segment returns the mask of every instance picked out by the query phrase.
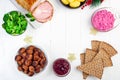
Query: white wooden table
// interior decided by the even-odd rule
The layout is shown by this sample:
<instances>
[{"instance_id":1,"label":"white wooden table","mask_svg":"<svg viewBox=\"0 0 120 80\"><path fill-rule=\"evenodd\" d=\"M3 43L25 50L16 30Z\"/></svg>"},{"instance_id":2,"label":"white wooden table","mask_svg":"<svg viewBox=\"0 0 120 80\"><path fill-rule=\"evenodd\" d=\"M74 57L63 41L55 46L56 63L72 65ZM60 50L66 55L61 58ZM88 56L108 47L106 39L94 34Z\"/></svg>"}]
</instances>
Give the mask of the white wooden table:
<instances>
[{"instance_id":1,"label":"white wooden table","mask_svg":"<svg viewBox=\"0 0 120 80\"><path fill-rule=\"evenodd\" d=\"M100 33L100 32L96 35L91 35L90 33L90 29L92 26L90 20L91 20L91 16L94 12L96 10L99 8L104 7L112 7L118 9L120 12L119 1L120 0L106 0L99 6L95 8L91 9L87 6L84 10L78 9L69 9L63 6L59 1L60 0L48 0L54 5L54 9L55 9L54 15L51 21L44 24L37 26L40 28L34 29L29 25L25 33L19 36L11 36L6 33L2 27L1 25L0 30L0 80L82 80L82 74L77 69L76 71L76 66L80 64L79 55L79 54L84 52L86 48L91 48L91 40L96 40L94 39L105 41L111 44L117 49L118 53L117 55L112 58L114 66L109 68L105 68L102 80L119 80L120 78L120 53L119 55L120 49L120 26L109 32L104 33ZM28 35L33 37L32 44L38 46L40 46L46 52L48 59L48 64L47 68L43 72L36 75L32 77L28 77L28 76L18 71L17 68L16 62L14 60L15 55L16 55L19 48L27 45L29 45L24 42L24 38ZM72 62L71 63L72 68L70 73L68 76L64 77L57 77L53 72L52 68L52 64L54 60L61 57L66 58L68 58L67 57L69 53L75 53L76 56L76 60ZM3 22L3 15L8 12L13 10L17 10L12 3L8 0L0 0L0 24L4 23ZM91 77L90 76L88 80L98 80L98 79Z\"/></svg>"}]
</instances>

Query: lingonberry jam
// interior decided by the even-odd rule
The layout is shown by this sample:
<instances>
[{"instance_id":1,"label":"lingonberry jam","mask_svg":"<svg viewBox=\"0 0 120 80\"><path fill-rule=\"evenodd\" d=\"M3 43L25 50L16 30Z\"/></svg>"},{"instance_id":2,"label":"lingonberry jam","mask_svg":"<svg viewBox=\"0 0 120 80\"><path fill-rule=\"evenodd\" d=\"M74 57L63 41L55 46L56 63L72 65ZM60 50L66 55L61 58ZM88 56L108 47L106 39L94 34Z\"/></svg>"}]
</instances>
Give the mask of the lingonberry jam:
<instances>
[{"instance_id":1,"label":"lingonberry jam","mask_svg":"<svg viewBox=\"0 0 120 80\"><path fill-rule=\"evenodd\" d=\"M60 77L63 77L69 74L71 68L70 64L67 60L63 58L58 58L60 59L55 60L53 64L53 69L56 75Z\"/></svg>"}]
</instances>

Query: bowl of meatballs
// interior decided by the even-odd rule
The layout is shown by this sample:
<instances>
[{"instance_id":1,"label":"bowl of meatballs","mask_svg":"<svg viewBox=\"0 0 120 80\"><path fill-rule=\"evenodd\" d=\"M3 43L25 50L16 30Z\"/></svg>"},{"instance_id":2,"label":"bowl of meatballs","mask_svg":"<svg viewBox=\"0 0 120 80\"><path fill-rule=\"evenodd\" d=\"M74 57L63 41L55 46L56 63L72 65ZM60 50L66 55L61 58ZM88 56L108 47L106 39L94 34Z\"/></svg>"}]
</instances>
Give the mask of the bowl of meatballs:
<instances>
[{"instance_id":1,"label":"bowl of meatballs","mask_svg":"<svg viewBox=\"0 0 120 80\"><path fill-rule=\"evenodd\" d=\"M33 45L30 45L26 47L21 47L18 51L15 57L15 60L17 64L17 69L23 73L31 77L34 75L35 75L42 72L46 67L48 62L47 58L45 54L42 49L39 48Z\"/></svg>"}]
</instances>

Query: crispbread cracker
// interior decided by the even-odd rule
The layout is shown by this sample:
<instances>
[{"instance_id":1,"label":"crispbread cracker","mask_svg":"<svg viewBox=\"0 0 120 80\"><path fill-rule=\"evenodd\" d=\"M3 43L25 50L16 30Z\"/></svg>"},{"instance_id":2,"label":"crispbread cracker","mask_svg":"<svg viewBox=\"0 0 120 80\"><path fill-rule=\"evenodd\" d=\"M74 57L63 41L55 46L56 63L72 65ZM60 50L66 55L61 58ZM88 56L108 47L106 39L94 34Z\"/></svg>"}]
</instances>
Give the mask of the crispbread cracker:
<instances>
[{"instance_id":1,"label":"crispbread cracker","mask_svg":"<svg viewBox=\"0 0 120 80\"><path fill-rule=\"evenodd\" d=\"M92 59L96 56L97 52L96 52L91 49L86 48L88 49L86 49L85 58L85 64L91 61L92 61ZM84 73L83 77L84 75L84 79L86 79L88 76L88 74Z\"/></svg>"},{"instance_id":2,"label":"crispbread cracker","mask_svg":"<svg viewBox=\"0 0 120 80\"><path fill-rule=\"evenodd\" d=\"M101 79L103 74L103 70L104 66L103 68L103 63L102 59L98 59L95 61L89 62L78 67L76 68L79 70L84 72L88 74L96 77L100 79Z\"/></svg>"},{"instance_id":3,"label":"crispbread cracker","mask_svg":"<svg viewBox=\"0 0 120 80\"><path fill-rule=\"evenodd\" d=\"M99 47L99 51L102 47L110 56L111 57L117 54L117 51L109 44L105 42L101 42Z\"/></svg>"},{"instance_id":4,"label":"crispbread cracker","mask_svg":"<svg viewBox=\"0 0 120 80\"><path fill-rule=\"evenodd\" d=\"M92 50L93 50L97 52L99 51L99 46L101 42L101 41L96 40L92 40L91 42Z\"/></svg>"},{"instance_id":5,"label":"crispbread cracker","mask_svg":"<svg viewBox=\"0 0 120 80\"><path fill-rule=\"evenodd\" d=\"M104 67L108 67L113 66L112 61L110 57L107 52L103 49L100 49L96 56L94 57L93 61L97 60L98 59L102 59L103 61L103 65Z\"/></svg>"},{"instance_id":6,"label":"crispbread cracker","mask_svg":"<svg viewBox=\"0 0 120 80\"><path fill-rule=\"evenodd\" d=\"M92 61L92 59L96 56L97 52L96 52L91 49L88 49L87 47L85 54L86 52L85 57L85 63L89 63L88 62Z\"/></svg>"},{"instance_id":7,"label":"crispbread cracker","mask_svg":"<svg viewBox=\"0 0 120 80\"><path fill-rule=\"evenodd\" d=\"M81 65L85 64L85 53L81 53L80 55Z\"/></svg>"},{"instance_id":8,"label":"crispbread cracker","mask_svg":"<svg viewBox=\"0 0 120 80\"><path fill-rule=\"evenodd\" d=\"M89 49L87 48L85 53L80 55L81 62L81 66L78 66L77 69L83 72L83 79L85 79L90 75L91 77L91 75L96 77L100 79L102 78L103 72L104 67L109 67L113 66L113 64L111 58L113 56L118 53L117 52L110 44L109 44L103 41L93 40L91 41L92 49Z\"/></svg>"},{"instance_id":9,"label":"crispbread cracker","mask_svg":"<svg viewBox=\"0 0 120 80\"><path fill-rule=\"evenodd\" d=\"M81 53L83 54L80 54L81 65L85 64L85 53ZM83 79L86 79L88 75L87 74L83 72Z\"/></svg>"}]
</instances>

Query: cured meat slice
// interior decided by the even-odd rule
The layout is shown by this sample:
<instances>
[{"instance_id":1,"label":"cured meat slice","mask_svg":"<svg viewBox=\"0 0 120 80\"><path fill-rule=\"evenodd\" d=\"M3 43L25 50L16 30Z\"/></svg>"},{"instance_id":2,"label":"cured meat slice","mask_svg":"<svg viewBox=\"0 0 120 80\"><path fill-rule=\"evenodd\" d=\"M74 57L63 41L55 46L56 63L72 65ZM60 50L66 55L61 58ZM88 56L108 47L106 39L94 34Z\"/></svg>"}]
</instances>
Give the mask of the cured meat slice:
<instances>
[{"instance_id":1,"label":"cured meat slice","mask_svg":"<svg viewBox=\"0 0 120 80\"><path fill-rule=\"evenodd\" d=\"M51 20L51 19L53 15L53 10L54 12L52 4L48 1L46 0L17 0L15 1L25 9L31 13L32 13L32 14L37 21L43 23L48 21Z\"/></svg>"},{"instance_id":2,"label":"cured meat slice","mask_svg":"<svg viewBox=\"0 0 120 80\"><path fill-rule=\"evenodd\" d=\"M34 16L37 21L42 22L46 22L50 20L51 20L51 19L53 15L53 6L47 1L45 1L41 3L33 10L35 11L32 11L32 15Z\"/></svg>"}]
</instances>

